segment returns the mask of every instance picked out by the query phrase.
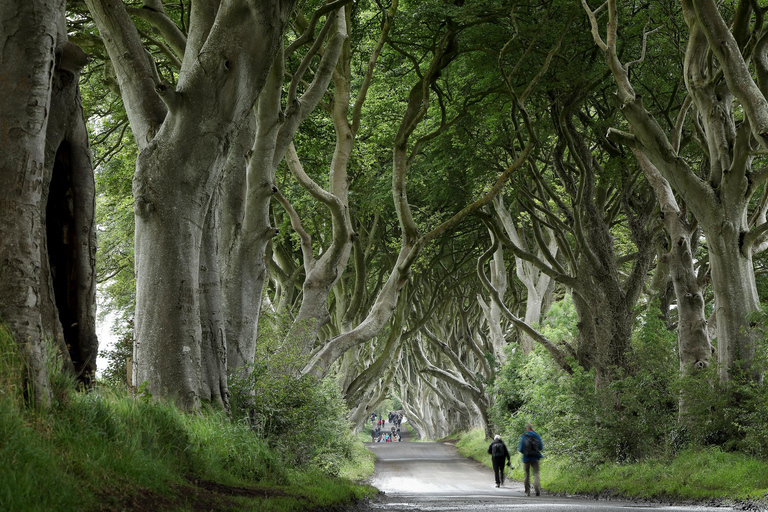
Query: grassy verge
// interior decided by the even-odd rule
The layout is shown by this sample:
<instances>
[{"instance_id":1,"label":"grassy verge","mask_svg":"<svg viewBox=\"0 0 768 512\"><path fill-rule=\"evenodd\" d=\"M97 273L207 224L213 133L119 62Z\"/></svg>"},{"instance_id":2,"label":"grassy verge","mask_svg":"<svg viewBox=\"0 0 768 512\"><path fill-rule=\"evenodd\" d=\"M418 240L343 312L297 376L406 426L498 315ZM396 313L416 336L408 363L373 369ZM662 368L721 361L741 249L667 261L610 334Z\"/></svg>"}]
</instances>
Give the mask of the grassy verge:
<instances>
[{"instance_id":1,"label":"grassy verge","mask_svg":"<svg viewBox=\"0 0 768 512\"><path fill-rule=\"evenodd\" d=\"M354 502L374 491L344 478L335 478L314 470L286 468L278 454L251 433L248 427L231 423L226 416L214 411L189 417L168 404L146 403L102 390L97 394L71 394L66 405L58 407L51 416L34 416L3 399L0 404L0 459L12 462L0 466L0 509L20 511L47 510L69 511L92 510L228 510L236 504L248 510L300 511ZM362 456L367 452L361 445L342 469L342 475L361 479L373 461Z\"/></svg>"},{"instance_id":2,"label":"grassy verge","mask_svg":"<svg viewBox=\"0 0 768 512\"><path fill-rule=\"evenodd\" d=\"M542 461L541 472L542 486L549 492L558 493L602 495L606 494L631 498L651 498L669 500L703 500L720 498L745 500L760 500L768 498L768 462L737 453L726 453L718 449L691 449L680 453L671 460L652 460L631 464L606 464L598 466L581 465L562 457L547 457ZM489 441L485 440L481 429L461 434L457 447L462 455L473 458L490 467L490 458L487 453ZM519 457L513 457L514 469L510 476L516 480L523 480L522 464ZM510 449L516 447L517 439L505 441Z\"/></svg>"},{"instance_id":3,"label":"grassy verge","mask_svg":"<svg viewBox=\"0 0 768 512\"><path fill-rule=\"evenodd\" d=\"M340 467L340 477L350 481L361 482L369 478L374 472L374 465L376 458L375 454L364 446L363 442L370 442L370 436L358 436L357 441L354 445L351 458L344 464Z\"/></svg>"},{"instance_id":4,"label":"grassy verge","mask_svg":"<svg viewBox=\"0 0 768 512\"><path fill-rule=\"evenodd\" d=\"M254 434L247 425L234 422L223 413L209 410L193 415L183 413L170 404L146 401L128 396L124 392L101 386L88 393L76 393L67 379L56 377L55 402L51 410L43 415L24 406L21 390L14 388L21 380L20 364L14 347L0 325L0 461L0 510L26 511L198 511L253 510L283 512L316 510L351 503L375 492L373 488L326 474L310 466L291 468L284 463L282 456ZM342 476L361 478L374 465L359 442L347 456L341 471Z\"/></svg>"}]
</instances>

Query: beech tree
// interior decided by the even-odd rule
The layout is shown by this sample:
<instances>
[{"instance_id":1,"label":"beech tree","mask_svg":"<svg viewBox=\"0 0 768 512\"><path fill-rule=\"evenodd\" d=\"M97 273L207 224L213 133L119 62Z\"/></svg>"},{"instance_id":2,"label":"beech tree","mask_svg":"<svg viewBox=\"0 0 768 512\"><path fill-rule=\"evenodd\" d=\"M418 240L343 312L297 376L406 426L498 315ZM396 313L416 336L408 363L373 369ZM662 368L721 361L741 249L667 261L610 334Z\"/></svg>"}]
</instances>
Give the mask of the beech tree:
<instances>
[{"instance_id":1,"label":"beech tree","mask_svg":"<svg viewBox=\"0 0 768 512\"><path fill-rule=\"evenodd\" d=\"M459 104L457 113L448 110L445 95L437 84L452 63L461 53L461 36L464 31L488 21L484 16L469 16L465 24L448 17L439 36L431 36L433 43L429 60L423 66L418 58L396 43L391 44L415 70L416 78L408 94L407 103L394 135L392 159L392 194L402 238L399 244L399 253L390 273L363 321L347 332L343 332L323 343L316 349L304 371L316 375L324 375L337 360L350 349L368 341L377 335L390 319L400 297L400 293L423 249L444 234L454 229L470 215L490 203L499 192L510 175L522 167L532 150L534 142L521 134L519 153L497 176L494 184L483 190L476 199L441 222L422 230L416 221L407 194L408 173L415 161L429 142L448 131L472 100L470 95L464 95L463 107ZM516 111L523 120L520 131L530 133L531 127L527 119L527 114L521 103L515 97ZM547 70L553 50L536 69L540 72L525 83L532 87ZM427 129L421 126L431 108L437 110L431 115L440 121ZM436 107L430 107L434 98L437 103Z\"/></svg>"},{"instance_id":2,"label":"beech tree","mask_svg":"<svg viewBox=\"0 0 768 512\"><path fill-rule=\"evenodd\" d=\"M257 338L258 319L262 304L262 293L267 277L265 257L267 245L278 231L270 222L271 199L274 194L285 205L285 198L278 189L275 178L276 169L287 153L289 162L298 161L291 142L300 125L320 103L334 74L338 59L347 42L348 10L343 7L346 2L333 2L315 11L309 21L303 20L304 32L284 51L278 52L264 89L257 103L255 129L245 132L253 142L244 164L237 153L224 181L226 207L224 213L226 221L223 231L221 256L224 269L224 305L227 321L228 365L230 372L253 364ZM285 112L282 107L282 94L287 66L286 62L302 44L315 41L290 76ZM312 79L300 96L297 92L312 59L318 54L322 56ZM328 14L325 24L318 35L313 34L318 21L324 14ZM322 44L327 34L329 39L323 48ZM305 295L302 302L311 300Z\"/></svg>"},{"instance_id":3,"label":"beech tree","mask_svg":"<svg viewBox=\"0 0 768 512\"><path fill-rule=\"evenodd\" d=\"M0 5L0 117L0 275L0 316L17 340L27 365L31 400L45 408L51 400L48 371L46 367L46 339L54 340L51 349L60 351L66 366L86 385L94 377L98 344L95 332L95 267L94 186L90 152L79 95L78 77L88 58L78 46L68 41L64 2L12 2Z\"/></svg>"},{"instance_id":4,"label":"beech tree","mask_svg":"<svg viewBox=\"0 0 768 512\"><path fill-rule=\"evenodd\" d=\"M151 13L151 23L166 37L181 64L175 86L161 76L147 55L138 32L121 0L86 0L87 5L109 55L139 151L133 184L136 219L135 253L137 274L136 329L133 382L138 385L146 382L150 393L173 397L185 408L197 408L201 399L226 403L227 391L221 373L226 371L226 346L203 348L201 310L212 303L201 303L200 288L201 251L204 246L205 227L215 189L239 128L245 123L268 77L295 2L288 0L254 4L235 0L215 5L193 4L186 36L171 20L160 2L145 2L144 8Z\"/></svg>"},{"instance_id":5,"label":"beech tree","mask_svg":"<svg viewBox=\"0 0 768 512\"><path fill-rule=\"evenodd\" d=\"M690 108L694 137L701 148L708 172L699 172L689 156L680 152L680 147L671 141L679 140L682 121L666 131L643 104L633 85L630 67L642 61L649 32L642 33L642 50L635 60L623 64L617 50L620 11L615 1L610 0L594 11L586 0L581 2L589 18L594 41L603 52L616 84L619 106L633 133L612 129L610 135L613 139L638 150L649 160L680 196L696 218L707 240L715 307L718 362L721 382L729 380L734 370L739 369L758 379L760 371L754 367L756 333L748 315L759 308L752 256L764 247L766 229L764 200L750 216L751 198L764 186L768 173L765 167L753 169L757 149L767 147L768 111L766 97L768 64L763 13L748 1L737 1L730 29L717 3L710 0L686 0L681 3L689 33L685 56L683 78L690 99L681 110L679 118L683 119ZM601 33L600 16L607 14L605 37Z\"/></svg>"}]
</instances>

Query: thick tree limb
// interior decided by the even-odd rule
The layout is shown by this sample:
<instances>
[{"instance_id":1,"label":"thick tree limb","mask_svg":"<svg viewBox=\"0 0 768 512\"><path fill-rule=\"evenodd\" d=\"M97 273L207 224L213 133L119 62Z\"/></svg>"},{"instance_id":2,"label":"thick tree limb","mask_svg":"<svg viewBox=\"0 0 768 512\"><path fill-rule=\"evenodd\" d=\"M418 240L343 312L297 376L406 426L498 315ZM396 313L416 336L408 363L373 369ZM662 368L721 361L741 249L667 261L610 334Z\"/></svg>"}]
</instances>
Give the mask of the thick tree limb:
<instances>
[{"instance_id":1,"label":"thick tree limb","mask_svg":"<svg viewBox=\"0 0 768 512\"><path fill-rule=\"evenodd\" d=\"M137 30L127 13L122 0L85 0L90 12L96 22L116 75L133 133L140 151L154 138L166 115L166 108L155 90L156 83L153 77L153 70L147 58Z\"/></svg>"},{"instance_id":2,"label":"thick tree limb","mask_svg":"<svg viewBox=\"0 0 768 512\"><path fill-rule=\"evenodd\" d=\"M167 42L179 60L184 56L186 45L186 37L172 19L168 16L164 6L162 0L144 0L141 8L126 7L129 14L140 18L146 21L156 29Z\"/></svg>"},{"instance_id":3,"label":"thick tree limb","mask_svg":"<svg viewBox=\"0 0 768 512\"><path fill-rule=\"evenodd\" d=\"M739 100L750 120L753 134L763 147L768 148L768 102L754 81L736 40L721 16L716 3L712 0L684 0L684 2L691 2L695 10L697 19L705 34L711 50L717 58L726 80L730 89Z\"/></svg>"}]
</instances>

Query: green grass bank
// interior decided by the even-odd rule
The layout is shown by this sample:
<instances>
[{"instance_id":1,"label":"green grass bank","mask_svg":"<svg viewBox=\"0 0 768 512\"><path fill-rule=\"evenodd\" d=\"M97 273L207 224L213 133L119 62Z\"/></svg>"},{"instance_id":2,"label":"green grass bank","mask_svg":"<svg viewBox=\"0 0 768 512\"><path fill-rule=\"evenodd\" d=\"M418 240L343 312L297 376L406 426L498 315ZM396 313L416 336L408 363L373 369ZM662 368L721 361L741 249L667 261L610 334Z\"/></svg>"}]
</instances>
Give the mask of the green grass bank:
<instances>
[{"instance_id":1,"label":"green grass bank","mask_svg":"<svg viewBox=\"0 0 768 512\"><path fill-rule=\"evenodd\" d=\"M0 510L23 511L69 511L166 510L170 511L219 510L287 511L319 510L354 502L374 493L375 489L353 482L366 476L374 464L361 444L342 467L340 478L312 469L293 469L284 463L280 455L255 436L247 426L233 423L223 413L209 411L190 417L169 404L145 403L104 388L88 394L73 393L48 416L22 410L3 397L0 401L0 459L7 462L0 465Z\"/></svg>"},{"instance_id":2,"label":"green grass bank","mask_svg":"<svg viewBox=\"0 0 768 512\"><path fill-rule=\"evenodd\" d=\"M551 493L561 493L649 499L678 502L719 499L730 500L768 501L768 462L739 453L728 453L717 448L699 449L682 450L673 458L662 460L649 460L637 463L592 465L580 464L565 457L545 453L541 468L542 488ZM473 458L490 467L490 456L486 453L490 441L485 439L482 429L452 436L461 455ZM512 479L523 480L523 468L517 448L518 439L504 440L513 453Z\"/></svg>"},{"instance_id":3,"label":"green grass bank","mask_svg":"<svg viewBox=\"0 0 768 512\"><path fill-rule=\"evenodd\" d=\"M54 403L50 411L35 411L25 405L21 386L23 369L15 348L0 324L0 494L0 510L17 512L54 511L60 512L165 511L247 511L274 512L335 510L375 493L375 489L355 482L368 476L374 470L370 454L359 442L341 457L334 476L312 464L296 467L279 451L253 432L247 423L234 421L221 411L205 410L188 415L169 404L130 396L124 391L103 385L88 392L75 392L72 380L58 373L53 377Z\"/></svg>"}]
</instances>

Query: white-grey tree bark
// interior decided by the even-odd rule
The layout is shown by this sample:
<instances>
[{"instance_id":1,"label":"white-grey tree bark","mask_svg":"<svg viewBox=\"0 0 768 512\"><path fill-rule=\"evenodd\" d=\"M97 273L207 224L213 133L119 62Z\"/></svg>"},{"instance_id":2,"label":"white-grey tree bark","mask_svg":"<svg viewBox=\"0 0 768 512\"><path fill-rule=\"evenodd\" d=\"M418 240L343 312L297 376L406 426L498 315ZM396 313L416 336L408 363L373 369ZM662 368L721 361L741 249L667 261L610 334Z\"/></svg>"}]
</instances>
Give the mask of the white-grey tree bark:
<instances>
[{"instance_id":1,"label":"white-grey tree bark","mask_svg":"<svg viewBox=\"0 0 768 512\"><path fill-rule=\"evenodd\" d=\"M26 379L31 391L29 399L42 409L50 405L51 395L46 359L45 339L51 337L58 343L67 367L77 372L84 383L89 383L95 370L96 351L94 286L95 242L93 225L94 191L89 149L77 84L80 71L87 61L82 49L67 41L65 2L13 1L0 4L0 173L0 317L17 341L27 369Z\"/></svg>"},{"instance_id":2,"label":"white-grey tree bark","mask_svg":"<svg viewBox=\"0 0 768 512\"><path fill-rule=\"evenodd\" d=\"M135 255L137 275L136 340L134 347L134 383L141 386L146 381L150 394L174 398L182 407L195 408L200 404L202 380L202 331L200 315L200 262L205 221L212 195L228 157L232 140L247 119L266 81L295 1L288 0L254 4L241 0L212 4L193 3L188 34L177 84L173 87L161 79L146 55L137 31L121 2L116 0L86 0L103 40L116 74L132 130L140 152L134 177L134 195L136 218Z\"/></svg>"},{"instance_id":3,"label":"white-grey tree bark","mask_svg":"<svg viewBox=\"0 0 768 512\"><path fill-rule=\"evenodd\" d=\"M272 196L278 191L275 182L275 173L278 165L283 159L299 126L319 104L331 80L336 63L347 38L345 10L343 6L336 12L327 5L313 15L314 21L324 14L328 15L326 23L297 70L292 74L285 113L281 106L283 82L289 51L279 51L256 108L257 128L254 141L246 162L245 194L243 198L242 215L228 229L233 233L224 255L226 271L224 275L227 318L228 364L230 372L253 364L256 347L256 337L263 290L267 272L265 257L267 245L276 232L270 221L269 215ZM319 66L314 72L312 81L300 97L296 97L296 85L302 80L310 61L319 53L323 54ZM321 46L327 34L327 45ZM314 22L308 29L314 30Z\"/></svg>"},{"instance_id":4,"label":"white-grey tree bark","mask_svg":"<svg viewBox=\"0 0 768 512\"><path fill-rule=\"evenodd\" d=\"M698 221L708 242L715 306L719 369L721 381L729 381L731 372L737 366L759 379L753 366L756 334L748 319L750 313L757 310L758 298L752 258L757 242L768 227L764 221L756 226L750 224L748 212L752 195L765 183L768 173L765 169L754 172L750 169L755 147L767 145L768 110L765 95L767 83L761 82L759 87L753 79L739 47L747 38L748 23L734 22L733 32L726 26L715 2L708 0L683 0L683 12L690 31L686 52L683 78L696 110L694 119L701 127L710 168L708 180L700 178L672 144L669 137L644 107L630 82L629 64L621 64L617 53L618 13L615 0L606 2L608 14L606 37L602 38L596 12L583 0L583 5L589 17L595 42L604 53L617 85L622 112L634 131L631 135L612 130L612 136L642 151L685 202ZM753 61L758 78L766 76L767 64L764 55L757 54ZM737 101L747 114L739 129L736 128L734 105ZM711 66L710 51L717 59L716 66ZM751 7L744 3L748 20ZM718 80L721 72L725 81Z\"/></svg>"},{"instance_id":5,"label":"white-grey tree bark","mask_svg":"<svg viewBox=\"0 0 768 512\"><path fill-rule=\"evenodd\" d=\"M515 258L516 274L526 288L526 306L524 320L528 325L534 326L540 323L548 295L553 293L552 285L553 281L551 277L543 272L532 263L521 258ZM537 243L535 252L529 245L521 228L516 226L511 214L504 204L503 197L499 195L494 201L494 209L509 239L516 245L527 251L536 253L538 259L542 260L546 259L545 254L555 259L558 257L558 250L557 241L551 229L545 226L541 230L544 235L545 247L540 247ZM528 354L533 348L534 340L529 334L521 333L521 347L524 353ZM500 295L504 295L503 290L494 285ZM493 277L490 281L493 285Z\"/></svg>"}]
</instances>

